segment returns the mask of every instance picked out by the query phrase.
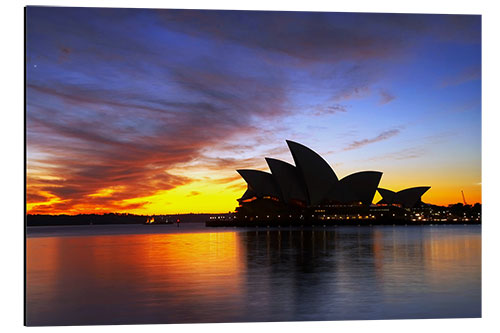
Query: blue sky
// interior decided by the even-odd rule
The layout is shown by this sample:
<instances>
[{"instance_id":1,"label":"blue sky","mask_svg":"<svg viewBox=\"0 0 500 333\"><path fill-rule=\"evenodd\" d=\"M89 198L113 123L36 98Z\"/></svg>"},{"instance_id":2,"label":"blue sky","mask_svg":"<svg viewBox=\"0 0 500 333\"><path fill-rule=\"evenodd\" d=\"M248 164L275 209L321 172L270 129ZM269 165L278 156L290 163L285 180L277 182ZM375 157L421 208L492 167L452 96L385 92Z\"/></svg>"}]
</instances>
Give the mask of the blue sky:
<instances>
[{"instance_id":1,"label":"blue sky","mask_svg":"<svg viewBox=\"0 0 500 333\"><path fill-rule=\"evenodd\" d=\"M94 206L104 210L150 212L158 208L154 200L169 197L178 187L189 189L190 206L208 200L201 189L213 186L228 202L216 203L222 212L235 205L245 186L234 170L241 168L267 169L263 156L292 160L285 143L286 139L302 142L324 156L340 178L361 169L384 171L380 186L398 190L409 186L432 185L424 201L442 204L458 202L462 188L473 202L481 200L481 16L227 11L155 10L43 7L27 7L27 85L28 202L33 212L89 212ZM187 208L175 206L181 195L177 193L166 211L180 212Z\"/></svg>"}]
</instances>

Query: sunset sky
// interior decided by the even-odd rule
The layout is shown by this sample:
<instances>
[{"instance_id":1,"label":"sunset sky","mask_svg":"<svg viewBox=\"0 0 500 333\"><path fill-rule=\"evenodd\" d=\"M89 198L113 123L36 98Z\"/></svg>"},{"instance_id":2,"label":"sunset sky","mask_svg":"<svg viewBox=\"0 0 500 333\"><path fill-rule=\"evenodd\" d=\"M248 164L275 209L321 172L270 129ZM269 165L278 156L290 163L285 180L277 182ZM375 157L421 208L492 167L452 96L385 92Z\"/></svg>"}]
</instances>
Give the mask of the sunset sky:
<instances>
[{"instance_id":1,"label":"sunset sky","mask_svg":"<svg viewBox=\"0 0 500 333\"><path fill-rule=\"evenodd\" d=\"M469 204L481 201L481 16L274 12L159 10L29 7L26 14L27 200L29 213L70 213L128 212L140 214L226 212L234 210L247 185L235 170L247 168L268 170L264 157L273 157L294 163L284 140L297 141L313 149L327 160L340 178L357 171L374 170L384 172L379 186L397 191L412 186L432 186L422 198L424 202L445 205L462 201L462 189Z\"/></svg>"}]
</instances>

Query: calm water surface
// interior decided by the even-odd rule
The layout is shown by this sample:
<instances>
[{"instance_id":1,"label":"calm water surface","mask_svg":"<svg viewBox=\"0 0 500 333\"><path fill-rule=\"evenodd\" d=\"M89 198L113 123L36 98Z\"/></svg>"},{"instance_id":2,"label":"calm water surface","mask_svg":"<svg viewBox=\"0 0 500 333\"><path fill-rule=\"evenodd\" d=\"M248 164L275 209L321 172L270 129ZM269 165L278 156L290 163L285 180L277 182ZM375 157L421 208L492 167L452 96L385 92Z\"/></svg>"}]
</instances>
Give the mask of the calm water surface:
<instances>
[{"instance_id":1,"label":"calm water surface","mask_svg":"<svg viewBox=\"0 0 500 333\"><path fill-rule=\"evenodd\" d=\"M182 227L133 225L117 226L45 227L28 228L27 251L27 325L58 325L275 321L481 317L481 226L349 227L302 229L212 229L191 223Z\"/></svg>"}]
</instances>

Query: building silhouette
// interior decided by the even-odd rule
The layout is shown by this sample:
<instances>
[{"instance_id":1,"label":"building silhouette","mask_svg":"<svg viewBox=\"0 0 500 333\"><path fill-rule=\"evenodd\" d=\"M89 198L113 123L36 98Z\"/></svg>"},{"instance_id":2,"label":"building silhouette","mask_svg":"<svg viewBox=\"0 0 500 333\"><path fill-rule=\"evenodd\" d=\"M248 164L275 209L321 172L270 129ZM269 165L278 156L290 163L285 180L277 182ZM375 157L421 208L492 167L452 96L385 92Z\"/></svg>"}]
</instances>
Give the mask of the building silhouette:
<instances>
[{"instance_id":1,"label":"building silhouette","mask_svg":"<svg viewBox=\"0 0 500 333\"><path fill-rule=\"evenodd\" d=\"M421 200L422 195L431 187L413 187L396 192L378 187L382 175L381 171L363 171L354 173L339 179L328 163L318 154L309 148L299 143L287 140L287 144L292 155L295 165L273 158L265 158L271 172L256 170L236 170L247 183L247 189L238 201L240 205L236 209L237 217L259 219L259 215L269 217L283 217L296 215L302 218L316 218L329 215L339 216L362 216L373 217L377 211L374 206L390 206L400 215L404 213L396 208L411 209L425 205ZM371 204L377 190L383 198L375 205Z\"/></svg>"}]
</instances>

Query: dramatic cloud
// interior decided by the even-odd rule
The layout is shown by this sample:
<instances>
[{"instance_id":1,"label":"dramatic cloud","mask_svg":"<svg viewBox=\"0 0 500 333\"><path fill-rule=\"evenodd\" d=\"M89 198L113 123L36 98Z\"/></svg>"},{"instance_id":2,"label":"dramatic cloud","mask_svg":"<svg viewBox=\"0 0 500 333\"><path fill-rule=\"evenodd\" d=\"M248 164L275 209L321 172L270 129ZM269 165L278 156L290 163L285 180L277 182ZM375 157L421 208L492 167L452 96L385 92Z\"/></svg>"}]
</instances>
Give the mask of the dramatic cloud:
<instances>
[{"instance_id":1,"label":"dramatic cloud","mask_svg":"<svg viewBox=\"0 0 500 333\"><path fill-rule=\"evenodd\" d=\"M38 15L32 14L28 24L29 54L38 67L31 67L28 73L28 148L29 162L28 185L30 189L28 203L44 202L40 193L46 193L61 201L55 204L36 207L33 212L52 209L85 210L89 207L130 208L123 201L147 196L191 182L189 177L173 174L167 171L176 165L187 163L200 157L205 149L227 140L232 136L250 134L255 131L254 123L283 114L284 90L272 71L259 77L233 70L209 54L175 65L165 60L180 61L178 57L166 52L164 58L160 59L155 48L129 35L129 45L120 42L124 37L110 25L97 38L95 25L106 23L97 19L91 24L82 20L81 12L71 11L67 17L46 9L37 8ZM55 48L55 58L50 59L50 45L62 42L73 45ZM131 60L133 68L120 62L120 58ZM53 180L38 178L37 174L49 175ZM34 37L49 38L41 45ZM73 66L60 65L61 53L65 62ZM111 21L120 19L111 14ZM102 61L106 56L113 62ZM99 51L95 53L89 52L92 48ZM42 17L44 11L49 17Z\"/></svg>"},{"instance_id":2,"label":"dramatic cloud","mask_svg":"<svg viewBox=\"0 0 500 333\"><path fill-rule=\"evenodd\" d=\"M236 192L243 193L247 189L247 185L246 184L239 182L241 183L237 183L226 186L226 189Z\"/></svg>"},{"instance_id":3,"label":"dramatic cloud","mask_svg":"<svg viewBox=\"0 0 500 333\"><path fill-rule=\"evenodd\" d=\"M345 148L343 149L346 151L360 148L366 145L389 139L397 135L401 132L400 129L390 129L392 130L385 131L376 136L372 138L355 141L350 144Z\"/></svg>"},{"instance_id":4,"label":"dramatic cloud","mask_svg":"<svg viewBox=\"0 0 500 333\"><path fill-rule=\"evenodd\" d=\"M226 177L222 178L212 179L211 182L218 184L223 184L232 183L232 182L237 180L241 180L241 176L235 172L235 175L230 177Z\"/></svg>"},{"instance_id":5,"label":"dramatic cloud","mask_svg":"<svg viewBox=\"0 0 500 333\"><path fill-rule=\"evenodd\" d=\"M255 12L221 11L215 10L207 12L178 10L157 11L163 23L167 28L197 36L210 36L217 39L227 40L254 48L285 54L306 61L330 61L353 60L393 57L402 51L404 46L414 42L416 37L420 37L425 33L447 39L460 40L465 39L480 43L480 31L477 27L480 17L440 15L384 14L377 15L358 13L280 12Z\"/></svg>"},{"instance_id":6,"label":"dramatic cloud","mask_svg":"<svg viewBox=\"0 0 500 333\"><path fill-rule=\"evenodd\" d=\"M474 67L469 67L455 74L444 79L441 83L442 88L446 87L459 85L470 81L481 80L481 66L472 66Z\"/></svg>"},{"instance_id":7,"label":"dramatic cloud","mask_svg":"<svg viewBox=\"0 0 500 333\"><path fill-rule=\"evenodd\" d=\"M347 112L347 106L339 104L333 104L335 105L322 106L318 106L315 110L314 115L318 116L335 114L339 113L343 113Z\"/></svg>"},{"instance_id":8,"label":"dramatic cloud","mask_svg":"<svg viewBox=\"0 0 500 333\"><path fill-rule=\"evenodd\" d=\"M383 90L381 90L380 93L380 105L383 105L388 103L392 101L396 98L394 95L387 91Z\"/></svg>"},{"instance_id":9,"label":"dramatic cloud","mask_svg":"<svg viewBox=\"0 0 500 333\"><path fill-rule=\"evenodd\" d=\"M422 146L416 146L418 147L414 147L406 148L393 152L370 158L370 160L404 160L418 158L424 156L426 153L426 148Z\"/></svg>"},{"instance_id":10,"label":"dramatic cloud","mask_svg":"<svg viewBox=\"0 0 500 333\"><path fill-rule=\"evenodd\" d=\"M413 54L413 50L429 40L450 40L454 43L480 43L480 18L439 15L386 15L330 13L208 11L42 7L29 7L27 11L26 44L28 188L28 203L33 205L31 212L60 212L123 211L144 207L150 203L149 196L202 180L213 185L227 184L229 190L243 187L233 170L241 168L267 168L262 156L288 154L284 139L311 136L311 128L330 129L323 119L346 118L351 114L344 103L360 100L378 90L376 83L387 75L386 67ZM352 142L345 150L351 150L398 135L399 129L384 132L374 138ZM389 103L396 95L382 90L380 104ZM453 78L458 82L475 76L469 73ZM193 190L188 196L203 195ZM293 119L293 131L286 119Z\"/></svg>"}]
</instances>

